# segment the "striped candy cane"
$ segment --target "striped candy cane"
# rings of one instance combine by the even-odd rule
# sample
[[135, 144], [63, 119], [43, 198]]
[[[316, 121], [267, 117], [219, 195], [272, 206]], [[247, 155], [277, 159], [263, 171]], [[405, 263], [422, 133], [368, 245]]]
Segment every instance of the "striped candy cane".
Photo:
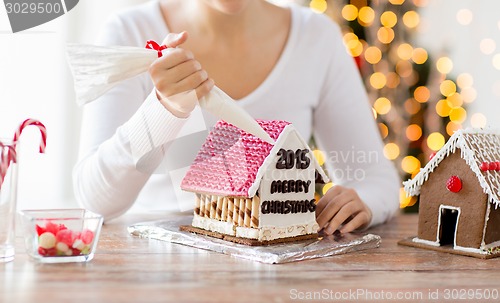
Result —
[[10, 145], [4, 145], [1, 141], [0, 144], [0, 189], [2, 185], [7, 173], [8, 169], [10, 165], [11, 161], [15, 163], [17, 160], [17, 155], [14, 147]]
[[46, 128], [44, 124], [37, 120], [33, 119], [26, 119], [18, 128], [15, 134], [13, 140], [15, 144], [17, 142], [25, 127], [32, 125], [38, 127], [41, 133], [41, 142], [39, 147], [39, 151], [40, 153], [44, 153], [45, 152], [46, 144], [46, 139], [47, 135]]

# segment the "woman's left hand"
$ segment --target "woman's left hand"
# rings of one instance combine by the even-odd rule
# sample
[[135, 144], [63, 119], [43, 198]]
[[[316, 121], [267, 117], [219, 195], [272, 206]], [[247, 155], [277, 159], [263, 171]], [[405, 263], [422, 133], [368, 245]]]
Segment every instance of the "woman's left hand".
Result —
[[319, 226], [325, 234], [329, 235], [333, 234], [342, 225], [339, 231], [342, 233], [346, 233], [358, 229], [366, 227], [371, 222], [372, 216], [371, 210], [368, 207], [360, 198], [355, 190], [350, 188], [344, 187], [339, 185], [335, 185], [327, 191], [327, 192], [319, 201], [316, 207], [316, 219]]

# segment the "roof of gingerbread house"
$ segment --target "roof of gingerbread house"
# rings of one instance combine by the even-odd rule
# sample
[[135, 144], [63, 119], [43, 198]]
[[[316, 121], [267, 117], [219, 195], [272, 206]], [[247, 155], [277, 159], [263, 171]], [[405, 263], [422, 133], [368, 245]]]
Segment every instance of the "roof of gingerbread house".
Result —
[[[276, 155], [288, 134], [296, 131], [289, 122], [276, 120], [257, 120], [258, 124], [274, 139], [276, 144], [272, 145], [224, 121], [220, 120], [216, 123], [182, 181], [181, 186], [183, 190], [214, 195], [244, 197], [253, 197], [256, 193], [265, 170], [273, 160], [269, 155]], [[313, 156], [312, 162], [323, 180], [327, 182], [328, 178]], [[304, 146], [308, 146], [306, 142], [297, 134]]]
[[489, 201], [497, 207], [500, 206], [500, 167], [497, 169], [481, 169], [482, 165], [500, 161], [500, 133], [492, 130], [472, 129], [459, 130], [454, 133], [448, 141], [413, 179], [403, 182], [406, 193], [411, 196], [416, 196], [420, 194], [420, 189], [424, 182], [427, 181], [429, 175], [438, 165], [443, 159], [452, 153], [459, 147], [461, 151], [461, 156], [476, 176], [485, 194], [487, 194]]

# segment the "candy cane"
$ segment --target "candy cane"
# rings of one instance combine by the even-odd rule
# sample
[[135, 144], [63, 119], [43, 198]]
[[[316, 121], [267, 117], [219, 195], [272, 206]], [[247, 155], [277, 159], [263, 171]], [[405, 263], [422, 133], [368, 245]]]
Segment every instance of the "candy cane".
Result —
[[33, 119], [26, 119], [18, 128], [15, 134], [13, 140], [15, 144], [17, 142], [25, 127], [32, 125], [38, 127], [41, 133], [41, 142], [39, 147], [39, 151], [40, 153], [44, 153], [45, 152], [46, 144], [46, 136], [47, 138], [46, 128], [40, 121]]
[[4, 145], [4, 144], [0, 142], [0, 189], [2, 185], [7, 173], [11, 161], [15, 163], [17, 160], [17, 154], [14, 147], [10, 145]]

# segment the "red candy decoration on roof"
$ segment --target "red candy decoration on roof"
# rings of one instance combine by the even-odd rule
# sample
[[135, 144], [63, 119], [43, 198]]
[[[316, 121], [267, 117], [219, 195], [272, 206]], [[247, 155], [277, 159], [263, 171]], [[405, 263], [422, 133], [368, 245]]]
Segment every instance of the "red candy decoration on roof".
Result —
[[458, 193], [462, 188], [462, 183], [459, 177], [457, 176], [451, 176], [447, 181], [446, 186], [448, 190], [454, 193]]
[[429, 161], [433, 159], [437, 152], [434, 152], [430, 154], [429, 157]]
[[481, 163], [480, 167], [481, 171], [500, 171], [500, 161], [493, 161], [491, 162], [485, 162]]

